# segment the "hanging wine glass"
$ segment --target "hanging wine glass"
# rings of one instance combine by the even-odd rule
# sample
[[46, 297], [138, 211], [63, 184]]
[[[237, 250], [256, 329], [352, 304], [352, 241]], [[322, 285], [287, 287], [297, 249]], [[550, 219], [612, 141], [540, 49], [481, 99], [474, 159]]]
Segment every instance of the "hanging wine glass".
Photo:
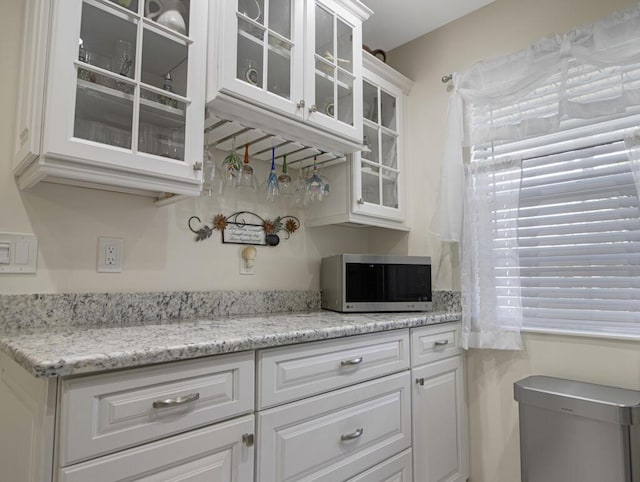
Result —
[[282, 172], [278, 178], [280, 194], [281, 195], [291, 196], [293, 192], [292, 190], [293, 186], [292, 178], [288, 173], [288, 168], [287, 164], [286, 155], [283, 156]]
[[314, 156], [314, 161], [312, 175], [306, 181], [306, 187], [305, 204], [308, 204], [316, 202], [322, 201], [325, 194], [325, 188], [324, 181], [318, 176], [317, 171], [317, 160]]
[[225, 187], [230, 185], [235, 186], [238, 178], [241, 166], [241, 161], [237, 153], [235, 143], [236, 139], [233, 136], [232, 145], [232, 150], [223, 160], [221, 164], [221, 186], [220, 188], [221, 194]]
[[291, 190], [293, 195], [293, 200], [294, 204], [300, 206], [304, 205], [306, 196], [306, 182], [303, 175], [303, 170], [301, 167], [298, 171], [298, 175], [297, 180], [293, 181]]
[[257, 182], [254, 173], [254, 169], [250, 166], [249, 161], [249, 144], [245, 144], [245, 148], [244, 161], [241, 166], [239, 173], [236, 187], [242, 189], [246, 189], [250, 190], [255, 191], [257, 187]]
[[328, 178], [324, 175], [321, 172], [320, 166], [318, 166], [317, 174], [320, 179], [322, 180], [323, 184], [323, 199], [325, 198], [329, 195], [330, 189], [330, 182]]
[[203, 177], [203, 193], [207, 194], [210, 198], [215, 193], [220, 195], [222, 190], [221, 175], [218, 168], [215, 163], [213, 153], [216, 145], [211, 145], [209, 146], [205, 145], [204, 148]]
[[280, 193], [278, 177], [276, 173], [275, 164], [275, 148], [272, 147], [272, 151], [271, 168], [270, 172], [268, 176], [265, 188], [265, 194], [267, 201], [274, 201], [278, 198]]

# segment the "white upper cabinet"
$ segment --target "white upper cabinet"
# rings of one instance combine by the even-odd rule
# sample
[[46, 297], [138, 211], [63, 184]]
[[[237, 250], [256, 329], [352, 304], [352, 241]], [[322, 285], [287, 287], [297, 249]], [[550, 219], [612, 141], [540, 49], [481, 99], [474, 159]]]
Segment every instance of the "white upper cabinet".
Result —
[[368, 54], [366, 54], [363, 88], [363, 142], [365, 149], [355, 154], [353, 161], [353, 211], [357, 213], [395, 221], [404, 221], [405, 217], [406, 179], [403, 132], [404, 106], [404, 98], [410, 90], [413, 83]]
[[201, 192], [202, 175], [207, 17], [207, 2], [192, 0], [27, 0], [23, 52], [22, 89], [18, 111], [16, 150], [14, 168], [20, 188], [28, 188], [43, 180], [148, 195], [176, 194], [197, 195]]
[[362, 143], [366, 149], [352, 154], [351, 163], [322, 167], [323, 174], [332, 180], [332, 195], [321, 203], [310, 208], [307, 219], [308, 226], [344, 223], [375, 226], [401, 230], [410, 230], [406, 220], [406, 189], [407, 167], [404, 149], [404, 108], [405, 98], [412, 88], [413, 82], [371, 55], [363, 52], [363, 84], [361, 110]]
[[207, 102], [216, 116], [295, 141], [302, 145], [342, 154], [356, 151], [362, 144], [362, 23], [372, 12], [357, 0], [229, 0], [221, 2], [210, 0], [210, 12]]

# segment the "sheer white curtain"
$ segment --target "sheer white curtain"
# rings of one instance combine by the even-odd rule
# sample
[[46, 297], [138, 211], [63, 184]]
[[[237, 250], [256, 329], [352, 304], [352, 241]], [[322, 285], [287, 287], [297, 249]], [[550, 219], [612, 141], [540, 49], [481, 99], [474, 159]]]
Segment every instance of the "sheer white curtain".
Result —
[[[498, 162], [474, 163], [466, 167], [464, 207], [466, 219], [463, 235], [461, 266], [463, 318], [462, 343], [464, 348], [521, 349], [520, 331], [522, 324], [522, 312], [518, 271], [517, 218], [521, 177], [521, 160], [509, 160]], [[495, 280], [499, 277], [504, 280], [499, 288]]]
[[[514, 320], [497, 317], [490, 285], [496, 286], [496, 265], [486, 266], [488, 262], [495, 263], [496, 257], [480, 258], [495, 239], [496, 233], [488, 229], [479, 229], [475, 221], [487, 216], [491, 205], [478, 199], [476, 190], [482, 182], [496, 182], [479, 175], [473, 168], [466, 171], [465, 185], [464, 147], [497, 145], [553, 133], [574, 119], [595, 119], [618, 115], [640, 105], [640, 81], [636, 71], [630, 73], [629, 66], [640, 62], [640, 4], [596, 23], [542, 39], [526, 49], [509, 56], [478, 63], [465, 72], [454, 74], [454, 91], [449, 103], [448, 129], [443, 160], [437, 210], [431, 228], [444, 241], [461, 243], [463, 307], [463, 321], [467, 346], [479, 346], [493, 348], [511, 348], [519, 346], [515, 334], [522, 318], [515, 306], [510, 316], [521, 317]], [[605, 89], [600, 85], [596, 94], [592, 89], [600, 77], [607, 83]], [[503, 338], [514, 339], [514, 343], [505, 343]], [[513, 259], [517, 271], [517, 255]], [[505, 250], [515, 249], [506, 245]]]
[[627, 136], [624, 141], [627, 152], [627, 156], [629, 161], [629, 166], [634, 178], [635, 183], [639, 198], [640, 198], [640, 129], [631, 135]]

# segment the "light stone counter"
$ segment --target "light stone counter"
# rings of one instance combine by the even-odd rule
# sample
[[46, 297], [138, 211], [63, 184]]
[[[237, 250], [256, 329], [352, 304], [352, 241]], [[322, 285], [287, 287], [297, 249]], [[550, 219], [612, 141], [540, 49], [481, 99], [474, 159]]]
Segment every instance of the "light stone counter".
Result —
[[51, 377], [84, 374], [226, 353], [362, 334], [455, 321], [460, 319], [459, 312], [342, 314], [326, 311], [314, 311], [299, 313], [273, 313], [261, 315], [243, 315], [186, 321], [153, 321], [149, 323], [96, 325], [70, 324], [42, 325], [14, 328], [5, 327], [0, 333], [0, 349], [36, 377]]

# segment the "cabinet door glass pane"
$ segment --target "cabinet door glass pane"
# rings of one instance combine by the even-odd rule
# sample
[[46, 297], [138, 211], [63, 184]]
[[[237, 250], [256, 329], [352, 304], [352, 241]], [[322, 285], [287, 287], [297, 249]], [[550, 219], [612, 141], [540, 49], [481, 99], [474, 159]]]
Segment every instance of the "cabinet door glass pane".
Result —
[[337, 53], [338, 57], [337, 62], [340, 67], [350, 72], [353, 72], [353, 37], [352, 28], [340, 19], [337, 19], [337, 43], [338, 51]]
[[143, 33], [142, 66], [141, 81], [146, 84], [185, 96], [187, 95], [187, 83], [188, 49], [186, 45], [179, 43], [145, 28]]
[[396, 136], [387, 134], [383, 132], [381, 138], [382, 136], [382, 165], [389, 167], [396, 169], [397, 167], [397, 145]]
[[269, 29], [291, 40], [291, 4], [292, 0], [269, 0]]
[[330, 117], [335, 117], [334, 86], [334, 76], [335, 68], [321, 60], [317, 59], [316, 62], [316, 95], [315, 104], [318, 111]]
[[75, 137], [101, 143], [129, 149], [131, 148], [131, 135], [135, 86], [128, 83], [119, 82], [112, 78], [94, 73], [85, 69], [79, 69], [78, 74], [76, 97], [74, 135]]
[[186, 114], [186, 108], [185, 104], [168, 96], [160, 95], [142, 88], [141, 93], [138, 150], [143, 152], [178, 160], [184, 160], [184, 143]]
[[334, 53], [334, 30], [333, 15], [318, 5], [316, 5], [316, 23], [315, 28], [316, 34], [316, 53], [320, 56], [330, 61], [333, 61]]
[[381, 90], [381, 122], [383, 126], [395, 131], [396, 131], [396, 98], [385, 92]]
[[339, 70], [338, 73], [338, 119], [346, 124], [353, 125], [353, 105], [354, 101], [353, 90], [353, 79], [350, 74], [345, 73]]
[[238, 40], [237, 47], [238, 51], [237, 66], [237, 78], [247, 83], [261, 87], [263, 86], [263, 59], [264, 37], [264, 30], [244, 20], [238, 19]]
[[[145, 17], [154, 21], [163, 26], [183, 35], [188, 35], [189, 31], [189, 24], [190, 0], [171, 1], [169, 0], [144, 0], [144, 13]], [[126, 2], [126, 0], [119, 0], [119, 2]]]
[[136, 65], [136, 44], [137, 26], [135, 18], [127, 19], [121, 18], [87, 3], [83, 3], [78, 57], [80, 61], [86, 61], [91, 64], [130, 78], [134, 77]]
[[113, 3], [116, 4], [129, 10], [132, 12], [138, 12], [138, 0], [110, 0], [112, 4]]
[[394, 208], [398, 208], [398, 173], [384, 169], [382, 169], [382, 182], [383, 204], [384, 206]]
[[247, 17], [263, 25], [264, 25], [264, 15], [265, 9], [263, 0], [238, 0], [238, 11]]
[[291, 98], [291, 45], [283, 41], [279, 38], [273, 35], [269, 35], [268, 67], [267, 72], [267, 88], [270, 92], [287, 99]]
[[370, 161], [374, 163], [379, 163], [378, 144], [378, 130], [367, 125], [366, 124], [363, 128], [364, 133], [363, 138], [363, 144], [369, 148], [369, 151], [361, 151], [361, 157]]
[[363, 80], [363, 114], [364, 118], [377, 123], [378, 111], [377, 107], [378, 89], [373, 85]]
[[365, 202], [380, 205], [380, 193], [379, 184], [380, 168], [374, 165], [365, 162], [361, 162], [362, 197]]

